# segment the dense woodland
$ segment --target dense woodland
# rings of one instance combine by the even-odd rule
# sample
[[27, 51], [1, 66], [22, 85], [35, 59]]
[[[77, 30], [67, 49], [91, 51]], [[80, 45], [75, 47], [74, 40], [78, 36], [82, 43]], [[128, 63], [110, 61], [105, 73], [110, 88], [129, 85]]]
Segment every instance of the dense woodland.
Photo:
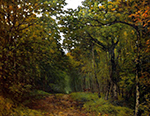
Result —
[[116, 105], [120, 106], [124, 106], [134, 110], [133, 114], [136, 116], [142, 115], [147, 116], [150, 114], [150, 1], [148, 0], [84, 0], [81, 6], [75, 9], [70, 9], [64, 10], [63, 8], [66, 4], [65, 0], [0, 0], [0, 96], [11, 100], [18, 104], [22, 102], [26, 97], [26, 95], [35, 90], [40, 90], [54, 94], [59, 93], [64, 93], [68, 94], [74, 92], [90, 92], [93, 94], [97, 93], [98, 97], [105, 100], [109, 100]]

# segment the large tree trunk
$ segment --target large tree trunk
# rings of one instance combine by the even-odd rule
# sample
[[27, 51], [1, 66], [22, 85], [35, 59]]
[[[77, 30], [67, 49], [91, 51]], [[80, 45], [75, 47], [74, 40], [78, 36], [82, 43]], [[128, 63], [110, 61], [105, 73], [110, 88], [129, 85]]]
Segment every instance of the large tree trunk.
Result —
[[95, 59], [94, 48], [94, 44], [92, 44], [92, 53], [93, 67], [94, 75], [97, 87], [98, 91], [98, 95], [99, 99], [101, 96], [100, 91], [100, 87], [97, 76], [96, 70]]
[[118, 99], [117, 86], [117, 72], [116, 67], [117, 67], [115, 62], [115, 58], [114, 49], [113, 47], [111, 51], [110, 49], [110, 53], [111, 61], [110, 59], [111, 63], [111, 74], [110, 72], [111, 85], [112, 87], [111, 88], [113, 93], [113, 97], [114, 99]]

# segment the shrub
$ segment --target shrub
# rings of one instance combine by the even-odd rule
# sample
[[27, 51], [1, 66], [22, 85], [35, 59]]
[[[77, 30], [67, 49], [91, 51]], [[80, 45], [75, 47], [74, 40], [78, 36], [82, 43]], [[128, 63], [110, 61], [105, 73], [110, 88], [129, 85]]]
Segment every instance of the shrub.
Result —
[[46, 113], [39, 111], [35, 110], [27, 108], [27, 107], [20, 106], [16, 108], [15, 107], [14, 112], [12, 112], [10, 116], [42, 116]]
[[109, 116], [126, 116], [133, 115], [133, 111], [130, 109], [125, 107], [117, 106], [112, 105], [112, 104], [105, 100], [101, 98], [100, 99], [93, 101], [86, 102], [83, 106], [83, 108], [90, 112], [96, 112], [98, 115], [98, 113], [105, 114], [109, 114]]
[[98, 116], [99, 114], [103, 115], [108, 114], [110, 116], [132, 116], [133, 114], [133, 110], [130, 109], [126, 107], [116, 106], [112, 104], [108, 101], [103, 99], [104, 98], [98, 98], [98, 97], [97, 93], [93, 93], [95, 94], [88, 92], [79, 92], [77, 93], [71, 93], [71, 95], [73, 99], [78, 101], [83, 102], [83, 109], [84, 109], [88, 112], [95, 112]]
[[11, 114], [12, 112], [13, 103], [10, 99], [6, 99], [1, 96], [0, 97], [0, 116], [6, 116]]

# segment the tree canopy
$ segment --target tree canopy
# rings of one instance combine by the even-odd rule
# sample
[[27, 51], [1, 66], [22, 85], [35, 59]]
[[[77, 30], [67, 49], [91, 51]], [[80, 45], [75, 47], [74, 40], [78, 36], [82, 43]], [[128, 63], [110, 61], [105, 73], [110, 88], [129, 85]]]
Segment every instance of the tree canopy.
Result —
[[[24, 96], [35, 89], [46, 91], [52, 93], [60, 92], [64, 93], [75, 92], [84, 92], [86, 91], [94, 93], [98, 93], [98, 97], [101, 98], [112, 101], [116, 105], [122, 102], [127, 104], [126, 106], [132, 109], [135, 109], [135, 116], [142, 115], [148, 115], [150, 102], [149, 95], [150, 97], [150, 69], [149, 71], [150, 63], [150, 0], [139, 1], [141, 0], [84, 0], [81, 5], [75, 9], [70, 9], [64, 10], [63, 8], [66, 4], [65, 0], [16, 0], [0, 0], [0, 33], [1, 31], [0, 40], [0, 92], [3, 96], [12, 98], [14, 100], [22, 101]], [[59, 43], [63, 38], [63, 44]], [[68, 52], [65, 54], [64, 50]]]

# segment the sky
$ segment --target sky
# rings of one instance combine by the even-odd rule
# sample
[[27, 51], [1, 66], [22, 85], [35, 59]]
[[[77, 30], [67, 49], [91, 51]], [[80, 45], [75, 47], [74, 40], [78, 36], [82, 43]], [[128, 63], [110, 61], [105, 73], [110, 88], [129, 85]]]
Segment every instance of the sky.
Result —
[[[83, 5], [82, 4], [81, 2], [84, 0], [66, 0], [67, 5], [63, 8], [65, 9], [70, 8], [75, 9], [79, 6]], [[62, 41], [61, 42], [62, 44]]]
[[[84, 0], [66, 0], [67, 5], [63, 8], [65, 9], [70, 8], [75, 9], [79, 6], [83, 5], [82, 4], [81, 2]], [[63, 51], [67, 54], [68, 51], [66, 50]], [[60, 42], [61, 44], [63, 41], [63, 36], [62, 39]], [[62, 34], [61, 35], [62, 37]]]
[[80, 5], [81, 7], [82, 4], [80, 3], [84, 0], [66, 0], [66, 3], [68, 3], [65, 7], [65, 9], [70, 8], [74, 9], [78, 7]]

